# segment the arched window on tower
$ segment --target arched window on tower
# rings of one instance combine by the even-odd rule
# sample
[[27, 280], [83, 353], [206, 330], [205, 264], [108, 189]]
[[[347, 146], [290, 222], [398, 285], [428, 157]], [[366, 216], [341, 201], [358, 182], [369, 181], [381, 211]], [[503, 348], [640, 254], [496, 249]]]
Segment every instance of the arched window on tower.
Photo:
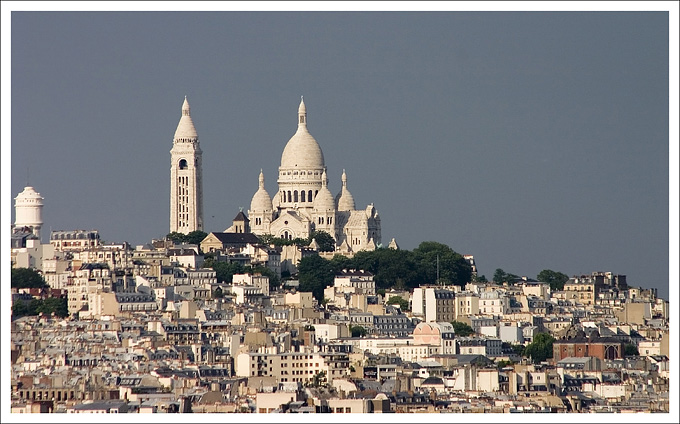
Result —
[[306, 203], [306, 193], [303, 189], [301, 192], [301, 199], [300, 201], [304, 203], [305, 201]]
[[181, 159], [179, 162], [179, 169], [183, 169], [182, 170], [187, 168], [187, 161], [185, 159]]
[[312, 202], [312, 190], [309, 190], [308, 193], [308, 198], [309, 200], [307, 201]]
[[290, 189], [287, 193], [288, 200], [287, 198], [288, 203], [289, 202], [292, 202], [292, 197]]

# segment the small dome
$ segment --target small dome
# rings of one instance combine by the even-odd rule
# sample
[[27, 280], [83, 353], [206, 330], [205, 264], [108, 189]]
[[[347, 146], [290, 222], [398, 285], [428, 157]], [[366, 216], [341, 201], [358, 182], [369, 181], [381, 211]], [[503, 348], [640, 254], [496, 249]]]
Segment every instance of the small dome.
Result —
[[355, 202], [352, 195], [347, 188], [347, 177], [345, 172], [343, 169], [342, 180], [342, 188], [340, 192], [336, 198], [337, 207], [338, 211], [348, 211], [355, 210]]
[[322, 187], [319, 191], [314, 200], [313, 205], [314, 210], [319, 211], [335, 211], [335, 201], [331, 192], [327, 187], [327, 178], [325, 170], [322, 175]]
[[262, 169], [259, 176], [259, 188], [252, 198], [250, 210], [251, 212], [262, 211], [269, 212], [273, 210], [273, 206], [271, 198], [268, 193], [264, 187], [264, 178]]
[[186, 95], [182, 107], [182, 114], [175, 133], [174, 138], [175, 139], [197, 138], [198, 136], [193, 122], [190, 113], [190, 107]]
[[307, 123], [306, 108], [302, 100], [298, 112], [298, 127], [296, 132], [289, 140], [284, 149], [281, 159], [281, 168], [315, 169], [320, 169], [324, 167], [324, 158], [320, 147], [314, 137], [307, 131]]
[[26, 200], [28, 199], [43, 200], [42, 196], [37, 192], [35, 190], [32, 186], [28, 186], [24, 188], [24, 190], [14, 199], [19, 200]]

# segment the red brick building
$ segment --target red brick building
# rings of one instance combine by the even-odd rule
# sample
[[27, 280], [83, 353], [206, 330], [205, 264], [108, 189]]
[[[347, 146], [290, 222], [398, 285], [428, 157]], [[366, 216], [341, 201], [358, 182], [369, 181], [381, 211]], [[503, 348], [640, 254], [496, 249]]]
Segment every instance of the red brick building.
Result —
[[553, 343], [553, 361], [556, 362], [568, 357], [596, 357], [600, 359], [618, 359], [623, 358], [624, 352], [624, 342], [618, 339], [610, 337], [600, 337], [598, 332], [594, 331], [589, 338], [582, 334], [572, 338], [557, 340]]

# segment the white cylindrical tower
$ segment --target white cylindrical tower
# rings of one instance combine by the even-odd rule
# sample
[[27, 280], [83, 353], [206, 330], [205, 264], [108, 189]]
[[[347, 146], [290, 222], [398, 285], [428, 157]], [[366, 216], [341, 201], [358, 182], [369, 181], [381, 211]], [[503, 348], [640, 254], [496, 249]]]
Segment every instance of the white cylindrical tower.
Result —
[[26, 227], [30, 228], [35, 235], [40, 239], [40, 231], [43, 223], [42, 216], [43, 201], [44, 199], [33, 187], [27, 186], [15, 199], [15, 213], [16, 217], [15, 222], [15, 228]]

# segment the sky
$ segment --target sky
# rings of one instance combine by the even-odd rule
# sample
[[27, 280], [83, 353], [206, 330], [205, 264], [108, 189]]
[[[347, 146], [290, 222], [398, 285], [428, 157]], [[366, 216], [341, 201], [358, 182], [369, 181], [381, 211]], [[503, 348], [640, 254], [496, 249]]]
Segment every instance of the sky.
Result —
[[439, 241], [459, 253], [474, 255], [479, 273], [491, 279], [496, 269], [532, 278], [546, 268], [572, 276], [601, 271], [626, 275], [630, 285], [657, 288], [660, 296], [669, 299], [669, 281], [677, 285], [677, 243], [677, 121], [668, 122], [677, 107], [677, 82], [677, 54], [669, 58], [669, 37], [677, 40], [677, 27], [669, 27], [668, 7], [649, 11], [447, 11], [445, 2], [433, 11], [309, 11], [260, 11], [253, 5], [245, 11], [128, 11], [97, 11], [79, 4], [66, 11], [12, 11], [10, 53], [3, 48], [3, 178], [11, 165], [11, 187], [3, 180], [3, 235], [14, 221], [13, 199], [29, 184], [44, 197], [42, 241], [48, 243], [50, 230], [97, 229], [104, 241], [142, 244], [169, 233], [170, 148], [186, 94], [203, 153], [204, 231], [224, 231], [241, 208], [247, 212], [262, 168], [267, 191], [273, 195], [282, 152], [297, 126], [297, 109], [302, 95], [308, 110], [308, 128], [323, 150], [331, 192], [338, 193], [343, 168], [358, 209], [372, 203], [381, 215], [384, 246], [394, 237], [401, 248], [412, 250], [422, 241]]

